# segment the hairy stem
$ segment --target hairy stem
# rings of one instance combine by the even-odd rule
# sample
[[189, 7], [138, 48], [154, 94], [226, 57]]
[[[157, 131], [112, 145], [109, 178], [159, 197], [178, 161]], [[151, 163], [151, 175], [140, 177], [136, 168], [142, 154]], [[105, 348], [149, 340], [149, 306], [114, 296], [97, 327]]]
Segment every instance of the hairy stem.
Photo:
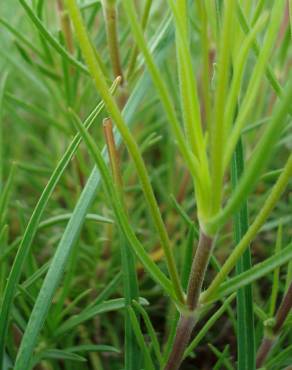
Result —
[[192, 266], [189, 279], [187, 294], [187, 303], [190, 310], [195, 310], [197, 306], [199, 297], [201, 290], [205, 274], [206, 269], [208, 264], [212, 248], [213, 239], [205, 234], [202, 230], [200, 233], [200, 237], [198, 245], [195, 256], [193, 260]]
[[172, 351], [166, 365], [164, 369], [167, 370], [175, 370], [179, 369], [184, 352], [184, 351], [188, 344], [190, 340], [192, 331], [195, 325], [196, 321], [194, 315], [186, 316], [188, 315], [181, 315], [177, 327], [176, 334], [174, 342]]
[[273, 345], [274, 341], [274, 339], [265, 337], [262, 342], [257, 353], [256, 363], [256, 367], [257, 369], [261, 367], [261, 366], [264, 362]]
[[194, 257], [189, 278], [187, 293], [187, 303], [188, 313], [182, 313], [178, 323], [173, 347], [166, 365], [165, 370], [178, 370], [182, 361], [184, 352], [190, 340], [193, 329], [196, 323], [195, 316], [196, 318], [196, 310], [198, 306], [199, 297], [201, 292], [203, 282], [210, 257], [213, 243], [213, 239], [206, 235], [201, 229], [198, 246]]
[[289, 313], [292, 307], [292, 282], [291, 282], [289, 287], [279, 308], [276, 315], [276, 321], [275, 325], [273, 329], [274, 333], [277, 334], [279, 333]]

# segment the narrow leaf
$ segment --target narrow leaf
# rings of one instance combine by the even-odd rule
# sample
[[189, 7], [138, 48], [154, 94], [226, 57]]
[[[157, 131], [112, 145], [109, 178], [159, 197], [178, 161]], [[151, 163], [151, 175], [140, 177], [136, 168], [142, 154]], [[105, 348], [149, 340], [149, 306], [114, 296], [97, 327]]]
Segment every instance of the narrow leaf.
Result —
[[[245, 287], [237, 291], [237, 333], [241, 333], [237, 337], [237, 370], [251, 370], [255, 369], [255, 336], [254, 319], [253, 306], [252, 285], [246, 285]], [[248, 229], [248, 216], [247, 201], [245, 200], [241, 203], [241, 207], [234, 216], [233, 229], [234, 240], [237, 245]], [[233, 188], [236, 189], [236, 187], [244, 170], [244, 156], [242, 140], [240, 139], [235, 150], [232, 162], [232, 172], [231, 170]], [[248, 247], [236, 264], [236, 273], [237, 275], [251, 268], [251, 257], [250, 248]]]

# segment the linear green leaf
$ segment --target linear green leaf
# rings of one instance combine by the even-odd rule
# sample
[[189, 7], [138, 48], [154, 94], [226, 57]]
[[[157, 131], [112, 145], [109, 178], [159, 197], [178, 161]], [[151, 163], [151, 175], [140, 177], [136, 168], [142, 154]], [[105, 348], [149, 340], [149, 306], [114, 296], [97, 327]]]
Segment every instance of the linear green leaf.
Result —
[[271, 192], [267, 198], [263, 206], [254, 221], [250, 226], [248, 230], [227, 259], [223, 265], [221, 269], [217, 275], [213, 280], [209, 287], [206, 291], [202, 293], [201, 300], [203, 302], [208, 300], [216, 291], [219, 286], [227, 276], [230, 271], [232, 270], [239, 258], [244, 252], [249, 245], [252, 240], [260, 229], [275, 206], [278, 200], [284, 191], [291, 177], [292, 173], [292, 154], [290, 154], [283, 171], [279, 177]]
[[[79, 234], [83, 223], [89, 208], [95, 198], [97, 190], [100, 184], [100, 175], [97, 169], [94, 168], [82, 193], [64, 233], [63, 237], [59, 243], [58, 250], [62, 250], [69, 247], [69, 253], [75, 240], [77, 240]], [[145, 89], [149, 84], [149, 80], [146, 74], [143, 74], [133, 91], [124, 109], [124, 117], [127, 122], [132, 123], [138, 105], [145, 93]], [[41, 319], [38, 325], [34, 325], [32, 332], [33, 336], [29, 337], [30, 341], [27, 351], [23, 351], [24, 360], [19, 361], [21, 370], [23, 361], [27, 364], [30, 360], [34, 346], [34, 343], [37, 339], [38, 334], [42, 326], [47, 313], [48, 307], [51, 302], [51, 296], [46, 296], [46, 292], [40, 302], [43, 312]], [[16, 267], [12, 269], [14, 275], [10, 280], [10, 288], [19, 279], [19, 275], [15, 280], [15, 274], [18, 274], [25, 258], [27, 245], [21, 248], [21, 257], [15, 260]], [[29, 246], [31, 242], [31, 233], [39, 221], [40, 215], [43, 211], [43, 198], [41, 203], [37, 208], [28, 228], [27, 235], [29, 235]], [[13, 293], [11, 289], [7, 289], [6, 307], [2, 317], [7, 319], [9, 310], [13, 297]], [[164, 40], [161, 33], [159, 43], [155, 44], [156, 49]], [[161, 52], [156, 55], [159, 62], [164, 56]], [[117, 145], [121, 142], [121, 138], [117, 133], [116, 138]], [[67, 263], [68, 255], [64, 254], [65, 259], [60, 267]], [[168, 32], [169, 23], [163, 28], [163, 32]], [[7, 321], [4, 320], [0, 324], [7, 328]], [[62, 275], [57, 275], [53, 279], [59, 281]], [[0, 331], [0, 336], [5, 337], [6, 332]], [[104, 158], [108, 158], [105, 151], [103, 151]], [[3, 346], [5, 340], [0, 342]], [[7, 301], [10, 303], [7, 308]]]
[[88, 74], [88, 71], [86, 67], [72, 56], [50, 33], [39, 18], [37, 16], [32, 9], [27, 3], [25, 0], [19, 0], [20, 3], [23, 7], [29, 17], [40, 33], [58, 53], [64, 58], [71, 64], [78, 68], [81, 71], [86, 74]]
[[134, 308], [140, 313], [143, 318], [144, 321], [149, 335], [150, 336], [154, 351], [160, 366], [162, 365], [162, 357], [161, 355], [159, 342], [149, 316], [147, 312], [141, 304], [140, 304], [136, 301], [134, 301], [133, 304]]
[[145, 342], [138, 320], [134, 311], [132, 307], [128, 307], [127, 309], [129, 312], [130, 317], [133, 329], [140, 347], [143, 352], [144, 356], [145, 370], [155, 370], [148, 347]]
[[132, 229], [126, 212], [120, 199], [118, 190], [114, 187], [109, 171], [100, 151], [92, 138], [82, 125], [80, 121], [76, 120], [76, 125], [87, 147], [95, 161], [95, 162], [99, 169], [115, 213], [119, 225], [125, 237], [145, 268], [156, 282], [162, 286], [166, 293], [170, 295], [176, 301], [178, 300], [171, 282], [161, 271], [153, 261], [137, 238]]
[[48, 349], [40, 352], [34, 357], [33, 362], [34, 365], [38, 364], [40, 361], [48, 359], [63, 360], [67, 360], [81, 362], [86, 362], [86, 358], [83, 357], [74, 353], [69, 352], [66, 350], [52, 349]]
[[92, 48], [82, 17], [77, 5], [76, 0], [66, 0], [67, 8], [74, 26], [79, 43], [90, 72], [96, 87], [103, 99], [107, 108], [119, 131], [135, 164], [136, 170], [139, 177], [146, 200], [164, 252], [169, 274], [179, 301], [184, 302], [184, 298], [182, 289], [178, 275], [177, 268], [171, 247], [169, 237], [156, 199], [154, 193], [146, 167], [137, 144], [123, 117], [117, 104], [109, 92], [106, 80], [100, 68], [96, 59], [97, 52]]
[[[254, 320], [253, 305], [252, 286], [248, 285], [237, 291], [237, 332], [241, 334], [237, 338], [237, 370], [250, 370], [255, 369], [255, 335]], [[248, 217], [247, 200], [243, 200], [241, 207], [234, 216], [233, 227], [233, 239], [237, 245], [248, 229]], [[235, 189], [244, 171], [244, 156], [242, 140], [240, 138], [235, 150], [232, 162], [231, 174], [232, 178], [233, 189]], [[237, 275], [251, 268], [251, 257], [250, 248], [248, 247], [236, 264], [236, 273]]]
[[[126, 307], [126, 302], [124, 298], [116, 298], [118, 299], [113, 299], [100, 303], [95, 306], [86, 309], [78, 315], [72, 317], [63, 323], [59, 327], [54, 334], [57, 337], [63, 335], [67, 332], [71, 330], [75, 327], [88, 320], [100, 314], [118, 310], [122, 309]], [[145, 305], [148, 302], [144, 299], [141, 299], [140, 302]]]
[[5, 90], [8, 74], [3, 74], [3, 77], [1, 78], [0, 85], [0, 189], [2, 192], [3, 182], [3, 135], [3, 101]]
[[226, 282], [221, 284], [216, 293], [216, 300], [221, 298], [226, 295], [230, 294], [239, 289], [264, 276], [268, 274], [280, 266], [289, 262], [292, 257], [292, 242], [282, 250], [282, 251], [272, 256], [264, 261], [257, 264], [250, 269], [230, 279]]
[[[60, 223], [65, 223], [63, 222], [69, 221], [72, 216], [72, 213], [67, 213], [65, 214], [58, 215], [47, 219], [41, 222], [40, 223], [38, 227], [40, 229], [47, 228], [56, 225]], [[101, 216], [97, 214], [87, 214], [86, 216], [86, 220], [91, 221], [93, 221], [99, 223], [108, 223], [112, 224], [114, 222], [113, 220], [103, 216]]]
[[[279, 0], [274, 3], [268, 27], [263, 44], [257, 61], [244, 97], [240, 107], [238, 115], [228, 140], [226, 151], [225, 150], [224, 167], [226, 168], [230, 162], [232, 155], [239, 137], [246, 121], [247, 116], [251, 108], [256, 100], [256, 96], [259, 90], [260, 84], [267, 67], [269, 57], [273, 47], [280, 25], [281, 16], [283, 12], [285, 4], [285, 0]], [[290, 106], [286, 108], [289, 110]]]
[[272, 118], [253, 154], [251, 160], [248, 164], [244, 173], [234, 192], [231, 196], [227, 204], [221, 212], [219, 212], [217, 216], [210, 220], [206, 227], [209, 231], [214, 232], [219, 227], [223, 225], [227, 220], [238, 208], [242, 201], [252, 190], [263, 169], [267, 164], [273, 152], [276, 143], [282, 132], [288, 110], [291, 104], [292, 96], [292, 80], [289, 81], [283, 98], [278, 103], [275, 109], [275, 113]]
[[[5, 289], [0, 314], [0, 367], [2, 363], [2, 358], [4, 351], [5, 341], [9, 319], [9, 313], [11, 309], [17, 285], [21, 275], [21, 271], [38, 228], [42, 216], [46, 206], [59, 180], [70, 162], [80, 143], [81, 139], [79, 135], [76, 135], [68, 147], [65, 153], [57, 165], [50, 178], [44, 190], [39, 199], [32, 215], [26, 228], [11, 269]], [[102, 110], [104, 106], [101, 102], [93, 111], [85, 122], [86, 127], [92, 125], [96, 117]]]
[[188, 357], [195, 349], [198, 345], [201, 340], [203, 339], [210, 329], [217, 321], [223, 314], [225, 312], [229, 305], [235, 297], [235, 293], [231, 295], [226, 299], [219, 309], [214, 313], [195, 337], [191, 342], [185, 351], [184, 356], [184, 358]]

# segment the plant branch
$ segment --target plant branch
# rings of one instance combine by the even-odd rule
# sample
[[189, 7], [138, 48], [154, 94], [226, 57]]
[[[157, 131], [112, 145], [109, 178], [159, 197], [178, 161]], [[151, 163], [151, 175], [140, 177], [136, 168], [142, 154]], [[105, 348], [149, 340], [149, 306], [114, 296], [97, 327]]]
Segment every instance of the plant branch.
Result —
[[181, 315], [177, 326], [175, 339], [173, 344], [173, 348], [170, 354], [170, 356], [164, 369], [165, 370], [175, 370], [179, 369], [183, 356], [185, 350], [190, 340], [193, 329], [196, 323], [195, 315]]
[[291, 282], [289, 287], [281, 304], [277, 312], [275, 320], [276, 320], [275, 326], [274, 326], [273, 330], [275, 334], [279, 333], [292, 307], [292, 282]]
[[121, 134], [122, 137], [135, 164], [136, 169], [139, 176], [146, 200], [150, 209], [154, 223], [158, 232], [165, 255], [168, 269], [178, 300], [184, 304], [184, 297], [182, 288], [180, 282], [176, 265], [170, 243], [169, 237], [160, 212], [151, 184], [145, 164], [139, 150], [138, 146], [121, 113], [116, 103], [108, 90], [106, 80], [102, 72], [96, 59], [96, 52], [92, 47], [79, 9], [75, 0], [66, 0], [68, 10], [76, 31], [80, 46], [92, 77], [98, 90], [104, 101], [107, 109]]
[[289, 287], [276, 314], [275, 323], [271, 330], [267, 330], [267, 331], [259, 348], [257, 354], [256, 363], [256, 367], [259, 368], [263, 365], [278, 336], [279, 336], [284, 323], [292, 307], [292, 281]]
[[190, 310], [196, 309], [198, 303], [199, 295], [200, 295], [205, 274], [210, 257], [212, 249], [213, 239], [205, 234], [201, 231], [198, 245], [192, 265], [189, 280], [187, 294], [187, 303]]
[[187, 312], [182, 312], [177, 326], [175, 338], [171, 352], [164, 370], [177, 370], [181, 364], [185, 350], [190, 340], [191, 334], [196, 323], [196, 318], [199, 298], [201, 291], [203, 282], [210, 257], [213, 243], [213, 239], [208, 236], [201, 230], [198, 246], [194, 257], [189, 278], [187, 293]]
[[235, 248], [222, 267], [220, 271], [215, 278], [209, 287], [202, 295], [200, 299], [203, 304], [210, 301], [221, 283], [222, 283], [229, 273], [234, 267], [237, 261], [247, 248], [270, 214], [286, 187], [286, 186], [290, 179], [292, 174], [292, 154], [290, 154], [286, 164], [283, 171], [279, 177], [271, 192], [253, 223], [251, 225], [248, 230], [244, 236]]
[[256, 362], [256, 367], [257, 369], [261, 367], [261, 366], [264, 362], [274, 343], [274, 339], [265, 337], [262, 342], [257, 353]]
[[115, 78], [119, 76], [122, 78], [122, 84], [124, 81], [123, 74], [121, 65], [120, 56], [119, 45], [117, 33], [117, 21], [116, 0], [103, 0], [102, 2], [104, 11], [105, 25], [106, 23], [107, 40], [109, 51], [110, 57], [113, 73]]
[[211, 328], [229, 307], [230, 309], [230, 303], [232, 302], [236, 295], [237, 294], [233, 293], [228, 298], [223, 300], [223, 304], [222, 305], [208, 320], [203, 327], [192, 341], [187, 348], [184, 353], [184, 358], [188, 357], [195, 349]]
[[249, 163], [237, 187], [224, 209], [220, 212], [206, 224], [206, 229], [208, 234], [211, 234], [217, 231], [239, 207], [243, 198], [249, 194], [255, 185], [263, 169], [271, 157], [273, 152], [272, 150], [281, 134], [285, 123], [285, 119], [289, 108], [291, 104], [292, 94], [292, 80], [288, 82], [285, 94], [275, 109], [275, 112], [272, 119], [255, 150]]

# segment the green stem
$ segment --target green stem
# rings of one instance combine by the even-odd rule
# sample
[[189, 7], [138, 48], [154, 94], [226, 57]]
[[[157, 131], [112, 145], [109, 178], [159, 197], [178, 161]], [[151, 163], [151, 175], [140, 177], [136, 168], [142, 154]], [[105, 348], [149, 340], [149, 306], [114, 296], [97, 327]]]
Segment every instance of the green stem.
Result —
[[292, 154], [290, 154], [286, 164], [283, 171], [279, 177], [271, 192], [253, 223], [251, 225], [241, 240], [235, 248], [222, 267], [220, 271], [212, 282], [207, 290], [202, 294], [200, 299], [201, 303], [205, 303], [209, 301], [216, 292], [221, 283], [222, 283], [229, 273], [234, 267], [240, 257], [248, 247], [251, 242], [266, 220], [275, 206], [280, 197], [284, 191], [291, 177], [292, 173]]
[[108, 111], [117, 126], [126, 145], [132, 157], [136, 167], [137, 172], [140, 178], [141, 184], [153, 218], [156, 227], [159, 235], [161, 244], [164, 250], [168, 269], [178, 300], [184, 304], [184, 297], [175, 262], [168, 235], [159, 210], [145, 165], [136, 142], [125, 122], [115, 101], [109, 92], [106, 82], [95, 56], [95, 53], [90, 42], [78, 7], [75, 0], [66, 0], [68, 10], [73, 23], [80, 46], [92, 77], [98, 90], [104, 101]]

